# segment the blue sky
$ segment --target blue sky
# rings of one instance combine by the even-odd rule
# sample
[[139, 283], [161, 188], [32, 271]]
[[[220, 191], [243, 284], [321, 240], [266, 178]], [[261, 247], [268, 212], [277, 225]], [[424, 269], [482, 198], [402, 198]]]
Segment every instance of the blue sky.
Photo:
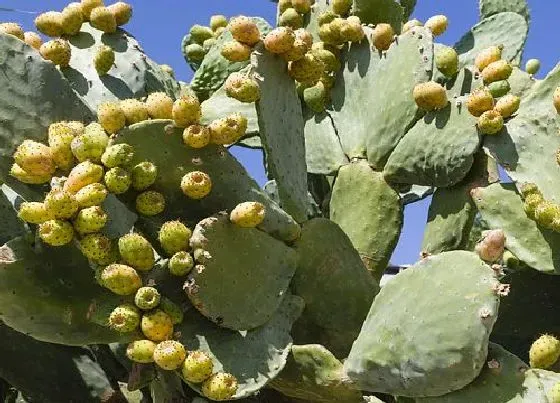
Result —
[[[178, 78], [188, 82], [192, 76], [192, 72], [185, 63], [180, 50], [181, 39], [193, 24], [208, 24], [210, 16], [214, 14], [223, 14], [230, 16], [241, 14], [261, 16], [273, 23], [275, 16], [275, 4], [265, 0], [164, 0], [160, 1], [134, 0], [129, 2], [134, 6], [134, 17], [126, 27], [139, 41], [149, 56], [157, 62], [169, 64], [173, 67]], [[528, 0], [531, 11], [531, 27], [525, 53], [526, 58], [540, 58], [542, 65], [540, 76], [546, 74], [560, 59], [560, 47], [555, 41], [555, 31], [560, 13], [560, 3], [556, 0]], [[446, 14], [450, 22], [449, 30], [438, 40], [446, 44], [453, 44], [465, 32], [478, 21], [478, 0], [419, 0], [413, 16], [423, 21], [435, 14]], [[401, 238], [391, 261], [396, 264], [412, 263], [417, 260], [430, 199], [407, 206], [405, 213], [405, 224]], [[68, 2], [59, 0], [1, 0], [0, 7], [8, 7], [37, 12], [62, 9]], [[260, 152], [237, 148], [234, 153], [258, 182], [262, 184], [266, 181]], [[3, 21], [18, 21], [27, 29], [33, 29], [34, 14], [5, 12], [0, 11]]]

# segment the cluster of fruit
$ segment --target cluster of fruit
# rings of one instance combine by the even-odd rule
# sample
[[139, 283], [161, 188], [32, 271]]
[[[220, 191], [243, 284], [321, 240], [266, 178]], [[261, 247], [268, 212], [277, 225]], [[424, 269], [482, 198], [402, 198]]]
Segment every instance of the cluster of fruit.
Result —
[[228, 23], [227, 17], [223, 15], [213, 15], [210, 20], [210, 26], [195, 25], [191, 27], [185, 49], [185, 54], [188, 62], [193, 63], [200, 63], [213, 45], [218, 37], [221, 35]]
[[311, 6], [316, 2], [313, 0], [280, 0], [278, 3], [279, 18], [278, 16], [278, 26], [286, 26], [295, 29], [303, 28], [304, 23], [304, 18], [311, 10]]
[[524, 209], [527, 216], [538, 223], [542, 227], [558, 232], [560, 232], [560, 204], [545, 199], [538, 186], [533, 183], [526, 183], [521, 188], [521, 194], [524, 201]]

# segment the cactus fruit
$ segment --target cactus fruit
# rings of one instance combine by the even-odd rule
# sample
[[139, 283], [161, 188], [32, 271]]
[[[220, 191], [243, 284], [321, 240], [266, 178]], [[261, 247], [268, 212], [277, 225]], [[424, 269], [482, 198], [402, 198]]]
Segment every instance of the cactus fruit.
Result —
[[105, 151], [101, 157], [101, 161], [106, 167], [111, 168], [122, 166], [126, 167], [131, 163], [134, 156], [134, 148], [128, 144], [118, 144], [107, 147]]
[[381, 23], [377, 24], [372, 32], [371, 37], [372, 42], [376, 49], [380, 51], [384, 51], [388, 50], [393, 40], [395, 34], [391, 24]]
[[170, 259], [168, 263], [168, 267], [171, 274], [175, 276], [184, 276], [188, 274], [192, 269], [194, 265], [194, 261], [191, 255], [187, 252], [183, 251], [179, 251], [173, 255]]
[[172, 255], [180, 251], [188, 249], [192, 231], [179, 221], [170, 221], [166, 222], [162, 225], [158, 234], [158, 239], [162, 247], [167, 254]]
[[558, 114], [560, 114], [560, 87], [557, 87], [554, 92], [553, 95], [553, 104]]
[[211, 179], [209, 175], [203, 172], [199, 171], [194, 171], [188, 173], [184, 175], [181, 181], [181, 189], [186, 196], [192, 199], [201, 199], [207, 196], [211, 191], [212, 187], [212, 183]]
[[249, 60], [251, 54], [252, 48], [247, 45], [234, 40], [227, 42], [223, 44], [221, 51], [221, 55], [226, 59], [232, 62], [241, 62]]
[[344, 41], [353, 42], [360, 42], [365, 38], [365, 33], [359, 17], [355, 16], [352, 16], [347, 19], [348, 23], [341, 32], [341, 36]]
[[184, 379], [193, 383], [200, 383], [212, 376], [213, 368], [213, 363], [210, 357], [203, 351], [196, 350], [189, 352], [181, 366], [181, 373]]
[[128, 304], [123, 304], [115, 308], [111, 313], [109, 317], [109, 324], [112, 329], [118, 332], [123, 333], [127, 333], [132, 332], [137, 329], [140, 323], [140, 313], [138, 309], [134, 305]]
[[153, 191], [146, 191], [137, 195], [135, 203], [136, 211], [141, 214], [147, 216], [151, 216], [159, 214], [163, 212], [165, 208], [165, 199], [163, 194], [159, 192]]
[[402, 32], [405, 33], [409, 31], [413, 28], [415, 27], [419, 27], [423, 26], [422, 22], [416, 19], [413, 19], [408, 21], [403, 25]]
[[186, 358], [186, 348], [180, 343], [173, 340], [166, 340], [157, 344], [153, 354], [154, 362], [161, 368], [165, 370], [174, 370], [178, 369]]
[[217, 29], [222, 27], [225, 28], [228, 24], [228, 20], [226, 16], [222, 15], [212, 15], [210, 19], [210, 26], [211, 30], [215, 32]]
[[92, 10], [97, 7], [101, 7], [105, 5], [103, 0], [81, 0], [81, 2], [82, 12], [86, 21], [90, 20]]
[[320, 81], [313, 86], [303, 89], [303, 98], [306, 105], [314, 112], [319, 113], [325, 110], [328, 97], [328, 93], [327, 88], [323, 82]]
[[139, 270], [144, 271], [150, 270], [153, 266], [155, 261], [154, 253], [151, 245], [145, 238], [138, 234], [132, 233], [123, 236], [119, 239], [118, 244], [119, 251], [122, 258], [125, 263]]
[[431, 17], [425, 22], [424, 26], [430, 30], [434, 36], [439, 36], [443, 34], [447, 30], [448, 24], [448, 20], [446, 16], [442, 15], [436, 15]]
[[83, 19], [82, 8], [78, 5], [67, 5], [61, 13], [62, 23], [62, 28], [65, 35], [71, 36], [76, 35], [79, 33], [83, 23]]
[[239, 204], [234, 208], [230, 214], [230, 221], [240, 227], [247, 228], [253, 228], [257, 226], [262, 223], [265, 217], [265, 207], [262, 203], [258, 202], [244, 202]]
[[79, 211], [76, 217], [73, 221], [74, 228], [77, 232], [81, 234], [85, 234], [97, 232], [101, 230], [106, 225], [108, 218], [107, 213], [99, 206], [92, 206]]
[[211, 38], [206, 40], [205, 40], [202, 45], [202, 46], [204, 53], [205, 54], [209, 52], [212, 47], [216, 43], [216, 39], [215, 38]]
[[501, 230], [491, 230], [483, 233], [483, 238], [481, 242], [477, 244], [475, 250], [484, 261], [492, 263], [498, 261], [502, 256], [504, 252], [506, 238], [504, 232]]
[[71, 194], [63, 190], [51, 190], [46, 196], [44, 202], [46, 208], [53, 214], [55, 218], [60, 219], [69, 219], [74, 216], [77, 211], [78, 211], [79, 205], [74, 196]]
[[30, 31], [24, 33], [24, 42], [28, 45], [37, 50], [39, 50], [41, 46], [43, 43], [41, 36], [34, 32]]
[[134, 294], [142, 285], [142, 280], [136, 271], [132, 267], [121, 264], [110, 264], [102, 270], [100, 277], [100, 281], [102, 285], [114, 293], [122, 296]]
[[[207, 53], [205, 49], [202, 45], [195, 43], [191, 43], [185, 47], [185, 54], [187, 58], [188, 61], [197, 63], [201, 63], [203, 60], [206, 54]], [[223, 56], [227, 58], [225, 55]]]
[[269, 52], [277, 54], [285, 53], [291, 49], [294, 43], [295, 39], [295, 35], [293, 30], [289, 27], [278, 27], [271, 31], [266, 35], [264, 39], [264, 43], [265, 47]]
[[99, 165], [93, 163], [89, 161], [84, 161], [75, 166], [71, 171], [63, 187], [64, 190], [72, 194], [76, 193], [85, 186], [98, 182], [103, 178], [103, 168]]
[[231, 374], [223, 372], [218, 372], [202, 383], [202, 394], [212, 400], [228, 400], [236, 394], [238, 387], [238, 383], [236, 378]]
[[494, 62], [501, 60], [502, 55], [503, 47], [502, 45], [493, 45], [483, 50], [475, 56], [475, 61], [474, 63], [478, 70], [481, 72], [489, 65]]
[[474, 116], [477, 117], [481, 116], [484, 112], [488, 111], [494, 108], [494, 100], [492, 95], [488, 88], [483, 87], [473, 90], [469, 95], [466, 102], [469, 113]]
[[337, 16], [338, 15], [331, 10], [327, 9], [318, 15], [317, 20], [317, 21], [320, 27], [321, 26], [328, 24], [334, 20]]
[[81, 134], [71, 126], [65, 122], [60, 122], [58, 123], [54, 123], [49, 126], [48, 133], [48, 144], [50, 148], [53, 161], [55, 162], [56, 166], [64, 170], [70, 170], [74, 163], [74, 156], [71, 149], [71, 143], [75, 136]]
[[99, 264], [108, 264], [114, 262], [118, 256], [114, 256], [114, 250], [113, 245], [110, 239], [104, 235], [95, 233], [93, 234], [89, 234], [83, 237], [79, 242], [79, 248], [85, 257]]
[[112, 67], [115, 62], [115, 53], [112, 48], [106, 45], [100, 45], [97, 49], [94, 58], [94, 66], [99, 76], [103, 76], [107, 74]]
[[160, 304], [161, 296], [157, 289], [153, 287], [140, 287], [136, 292], [134, 299], [135, 305], [139, 308], [143, 310], [148, 310], [156, 308]]
[[54, 246], [62, 246], [67, 244], [73, 240], [74, 232], [71, 224], [65, 221], [54, 219], [39, 224], [39, 235], [42, 240], [47, 244]]
[[119, 102], [106, 102], [99, 105], [97, 111], [98, 119], [99, 123], [109, 134], [113, 134], [117, 132], [124, 127], [126, 123], [126, 119], [125, 115], [120, 106]]
[[281, 54], [281, 55], [286, 62], [294, 61], [299, 60], [304, 57], [304, 55], [309, 51], [309, 46], [303, 41], [299, 39], [296, 39], [291, 49], [286, 52]]
[[430, 111], [444, 108], [448, 103], [447, 95], [445, 89], [439, 84], [433, 81], [422, 83], [416, 85], [413, 90], [413, 97], [418, 107], [424, 110]]
[[91, 123], [85, 128], [84, 133], [73, 138], [71, 142], [71, 151], [78, 161], [82, 162], [88, 160], [95, 162], [99, 162], [109, 141], [109, 138], [100, 124], [96, 123]]
[[127, 347], [126, 351], [126, 355], [131, 361], [139, 363], [149, 363], [153, 362], [153, 353], [157, 344], [150, 340], [138, 340], [130, 343]]
[[8, 23], [0, 23], [0, 33], [12, 35], [16, 37], [21, 40], [24, 40], [24, 32], [22, 28], [19, 24], [11, 22], [6, 22]]
[[256, 102], [260, 97], [260, 91], [258, 83], [253, 79], [242, 73], [233, 72], [227, 79], [224, 85], [227, 95], [241, 102], [249, 103]]
[[488, 84], [488, 88], [494, 98], [499, 98], [506, 95], [511, 89], [510, 85], [508, 80], [499, 80], [501, 81], [496, 81]]
[[325, 66], [317, 57], [310, 52], [309, 52], [301, 59], [290, 63], [288, 69], [290, 76], [299, 82], [313, 85], [320, 79], [323, 74]]
[[533, 368], [537, 368], [546, 369], [552, 366], [557, 361], [560, 356], [560, 341], [552, 335], [545, 334], [541, 336], [531, 345], [529, 353], [530, 366]]
[[132, 187], [136, 190], [144, 190], [153, 184], [156, 180], [158, 171], [156, 165], [150, 162], [145, 161], [140, 163], [139, 163], [133, 167], [131, 172], [132, 182]]
[[62, 13], [53, 11], [49, 11], [39, 15], [35, 18], [34, 23], [38, 31], [42, 33], [47, 36], [54, 37], [60, 36], [64, 33], [63, 28], [63, 24]]
[[192, 41], [193, 41], [198, 44], [202, 44], [205, 40], [212, 38], [214, 34], [212, 30], [208, 27], [199, 25], [193, 25], [190, 30], [189, 33]]
[[132, 181], [131, 174], [126, 169], [119, 167], [115, 167], [110, 169], [105, 173], [104, 180], [107, 190], [112, 193], [117, 194], [121, 194], [127, 192], [131, 185]]
[[335, 72], [339, 70], [341, 66], [339, 61], [334, 53], [329, 50], [325, 49], [316, 49], [311, 49], [311, 53], [319, 60], [323, 63], [324, 67], [324, 71], [329, 72]]
[[254, 21], [248, 17], [244, 16], [237, 16], [239, 17], [232, 18], [229, 23], [229, 29], [234, 39], [241, 43], [251, 46], [255, 45], [256, 43], [260, 41], [260, 33], [258, 27]]
[[481, 134], [488, 135], [494, 135], [500, 132], [504, 125], [504, 121], [502, 116], [499, 111], [494, 110], [496, 109], [492, 109], [485, 112], [478, 118], [477, 126]]
[[242, 137], [246, 133], [248, 121], [242, 114], [236, 112], [227, 116], [227, 117], [215, 120], [208, 126], [210, 133], [210, 140], [212, 144], [225, 145], [233, 143]]
[[554, 220], [560, 217], [560, 206], [555, 203], [545, 200], [538, 205], [535, 209], [535, 219], [539, 225], [545, 228], [551, 228], [553, 224]]
[[337, 14], [343, 16], [347, 15], [350, 11], [353, 3], [352, 0], [333, 0], [331, 4], [332, 11]]
[[540, 60], [536, 59], [530, 59], [526, 62], [525, 69], [528, 74], [534, 75], [538, 73], [540, 69], [541, 65]]
[[125, 99], [120, 102], [120, 106], [125, 116], [126, 122], [127, 125], [131, 125], [148, 119], [149, 117], [146, 105], [138, 100], [134, 99]]
[[452, 77], [457, 74], [458, 70], [459, 59], [457, 53], [453, 48], [445, 46], [437, 50], [435, 56], [435, 62], [437, 67], [439, 71], [447, 77]]
[[172, 116], [176, 126], [184, 128], [192, 124], [199, 123], [201, 116], [201, 108], [199, 100], [194, 96], [185, 96], [176, 100], [173, 105], [172, 110]]
[[280, 16], [278, 20], [278, 26], [283, 27], [288, 27], [292, 29], [299, 29], [303, 27], [304, 23], [304, 19], [302, 15], [295, 9], [290, 7], [285, 10]]
[[108, 193], [107, 189], [103, 184], [99, 183], [93, 183], [86, 186], [81, 189], [75, 194], [75, 198], [80, 208], [85, 208], [102, 204], [106, 198]]
[[489, 64], [481, 73], [484, 83], [488, 84], [497, 81], [504, 80], [508, 79], [512, 72], [512, 67], [510, 63], [504, 60], [499, 60]]
[[158, 308], [162, 310], [171, 318], [173, 325], [179, 324], [183, 322], [184, 316], [182, 308], [178, 305], [174, 303], [166, 297], [162, 297]]
[[154, 119], [172, 119], [173, 101], [168, 95], [162, 92], [154, 92], [149, 95], [146, 100], [145, 103], [147, 111], [150, 117]]
[[19, 206], [18, 217], [22, 220], [32, 224], [40, 224], [47, 221], [54, 219], [54, 214], [50, 210], [46, 208], [45, 204], [40, 202], [24, 202]]
[[144, 335], [149, 339], [155, 342], [161, 342], [170, 339], [173, 333], [173, 324], [170, 316], [160, 309], [155, 309], [157, 310], [150, 311], [144, 314], [141, 321], [141, 328]]
[[116, 32], [117, 27], [116, 18], [114, 14], [107, 7], [101, 6], [100, 7], [96, 7], [91, 11], [89, 19], [91, 26], [97, 29], [106, 33], [112, 33]]
[[32, 140], [24, 140], [17, 148], [14, 154], [14, 159], [17, 165], [18, 165], [28, 173], [34, 175], [41, 175], [52, 174], [56, 169], [50, 148], [45, 145]]
[[532, 219], [533, 219], [537, 218], [535, 216], [536, 210], [539, 205], [544, 202], [544, 198], [543, 198], [542, 194], [538, 193], [534, 194], [529, 194], [525, 196], [524, 205], [524, 210], [528, 217]]
[[17, 164], [13, 164], [10, 169], [10, 176], [14, 177], [19, 181], [23, 183], [30, 184], [43, 184], [49, 182], [51, 178], [51, 174], [33, 174], [26, 171], [20, 166]]
[[195, 124], [191, 125], [184, 129], [183, 134], [183, 140], [184, 144], [190, 147], [197, 149], [202, 148], [206, 146], [210, 143], [211, 134], [209, 128], [205, 126]]
[[121, 26], [128, 23], [132, 16], [133, 10], [131, 5], [121, 1], [115, 3], [108, 6], [109, 11], [114, 15], [117, 26]]

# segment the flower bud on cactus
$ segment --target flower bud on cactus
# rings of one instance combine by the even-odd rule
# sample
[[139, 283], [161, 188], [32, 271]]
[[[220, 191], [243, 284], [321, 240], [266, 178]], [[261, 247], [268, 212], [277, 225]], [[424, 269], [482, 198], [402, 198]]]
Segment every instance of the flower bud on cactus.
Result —
[[[192, 43], [192, 44], [187, 45], [184, 50], [185, 53], [188, 61], [191, 62], [197, 63], [201, 63], [205, 56], [207, 52], [203, 45], [201, 45], [196, 43]], [[227, 58], [225, 55], [223, 56]]]
[[469, 113], [477, 118], [487, 111], [493, 109], [494, 105], [494, 100], [492, 95], [490, 91], [486, 87], [482, 87], [474, 90], [469, 95], [466, 102]]
[[83, 23], [83, 18], [82, 7], [79, 5], [68, 5], [63, 9], [62, 13], [62, 28], [65, 35], [71, 36], [76, 35], [79, 33]]
[[111, 264], [104, 268], [101, 273], [100, 279], [102, 285], [117, 295], [132, 295], [141, 287], [142, 281], [137, 272], [132, 267], [120, 264]]
[[475, 250], [484, 261], [492, 263], [498, 261], [502, 256], [504, 252], [505, 243], [506, 239], [504, 232], [500, 229], [498, 230], [490, 230], [483, 233], [483, 238], [481, 242], [476, 245]]
[[212, 376], [213, 368], [213, 363], [210, 357], [203, 351], [196, 350], [194, 351], [190, 351], [187, 356], [181, 367], [181, 371], [183, 378], [189, 382], [196, 383], [201, 383]]
[[479, 130], [481, 134], [486, 135], [494, 135], [499, 133], [502, 129], [504, 125], [504, 121], [502, 116], [499, 112], [493, 109], [483, 113], [478, 119], [477, 125]]
[[158, 236], [158, 239], [162, 247], [167, 254], [171, 255], [182, 250], [187, 250], [189, 246], [189, 241], [192, 234], [191, 230], [179, 221], [168, 221], [161, 226]]
[[230, 97], [242, 102], [249, 103], [256, 102], [260, 97], [260, 89], [258, 83], [253, 79], [246, 76], [245, 74], [235, 72], [230, 74], [225, 83], [226, 94]]
[[257, 226], [262, 223], [265, 217], [265, 208], [263, 204], [259, 202], [244, 202], [239, 204], [234, 208], [230, 214], [230, 221], [240, 227], [248, 228], [252, 228]]
[[393, 40], [395, 34], [391, 24], [381, 23], [376, 25], [371, 35], [371, 39], [373, 44], [376, 49], [380, 51], [384, 51], [388, 50]]
[[45, 145], [32, 140], [24, 140], [17, 148], [14, 154], [14, 161], [26, 172], [33, 175], [46, 175], [54, 173], [56, 167], [52, 155], [51, 149]]
[[264, 42], [265, 47], [269, 52], [277, 54], [285, 53], [291, 49], [295, 40], [295, 35], [292, 29], [288, 27], [278, 27], [273, 30], [266, 35]]
[[247, 45], [234, 40], [227, 42], [223, 44], [221, 51], [221, 55], [226, 59], [232, 62], [240, 62], [249, 60], [251, 54], [252, 48]]
[[176, 100], [173, 105], [172, 110], [172, 115], [176, 126], [184, 128], [192, 124], [199, 123], [201, 116], [201, 108], [199, 100], [194, 96], [185, 96]]
[[81, 0], [82, 12], [86, 21], [90, 20], [91, 13], [94, 8], [104, 6], [104, 1], [102, 0]]
[[158, 192], [154, 191], [146, 191], [139, 194], [136, 198], [135, 204], [136, 210], [139, 213], [146, 216], [151, 216], [159, 214], [163, 212], [165, 208], [165, 200], [164, 195]]
[[47, 221], [51, 220], [55, 218], [53, 213], [47, 209], [44, 203], [38, 202], [24, 202], [19, 206], [18, 217], [19, 218], [31, 224], [40, 224]]
[[39, 224], [39, 235], [42, 240], [47, 244], [54, 246], [62, 246], [67, 244], [73, 239], [74, 233], [73, 229], [71, 224], [65, 221], [54, 219]]
[[232, 18], [229, 23], [229, 28], [233, 38], [239, 42], [243, 43], [247, 45], [252, 46], [260, 41], [260, 33], [258, 27], [254, 21], [250, 18], [245, 16], [237, 16], [239, 17]]
[[529, 352], [529, 356], [530, 366], [533, 368], [537, 368], [546, 369], [552, 366], [557, 361], [560, 356], [560, 341], [552, 335], [544, 334], [537, 339], [531, 346]]
[[99, 76], [103, 76], [107, 74], [112, 67], [115, 61], [115, 53], [112, 48], [106, 45], [100, 45], [97, 49], [94, 58], [94, 66]]
[[71, 171], [64, 185], [63, 189], [69, 193], [74, 194], [87, 185], [94, 183], [99, 182], [103, 176], [103, 168], [99, 165], [92, 163], [89, 161], [84, 161], [75, 166]]
[[231, 374], [223, 372], [218, 372], [202, 383], [202, 394], [212, 400], [228, 400], [236, 394], [238, 387], [238, 383], [236, 378]]
[[519, 96], [514, 95], [510, 94], [505, 95], [496, 102], [494, 109], [498, 111], [502, 116], [502, 117], [507, 118], [513, 115], [519, 108], [521, 100]]
[[118, 332], [123, 333], [127, 333], [132, 332], [137, 329], [140, 323], [140, 313], [138, 309], [133, 305], [129, 304], [124, 304], [115, 308], [111, 313], [109, 317], [109, 324], [111, 328]]
[[88, 160], [95, 162], [99, 162], [109, 141], [109, 138], [100, 124], [96, 123], [90, 123], [85, 129], [84, 133], [73, 138], [71, 142], [71, 150], [75, 157], [81, 162]]
[[203, 44], [204, 41], [213, 37], [214, 35], [213, 31], [209, 27], [200, 25], [197, 24], [192, 26], [189, 32], [191, 40], [198, 44]]
[[210, 142], [211, 134], [209, 128], [201, 125], [195, 124], [196, 125], [191, 125], [184, 129], [183, 134], [183, 140], [184, 144], [190, 147], [198, 149], [207, 146]]
[[71, 50], [70, 46], [66, 40], [60, 39], [55, 39], [45, 43], [40, 47], [39, 51], [43, 58], [50, 61], [55, 64], [63, 68], [68, 67], [70, 62], [71, 56]]
[[13, 164], [10, 169], [10, 175], [14, 177], [19, 181], [23, 183], [30, 184], [43, 184], [49, 182], [52, 176], [51, 174], [33, 174], [26, 171], [21, 167], [17, 164]]
[[331, 3], [331, 7], [334, 13], [335, 13], [342, 16], [348, 15], [352, 6], [353, 2], [352, 0], [333, 0]]
[[117, 132], [125, 126], [126, 122], [125, 115], [120, 106], [119, 102], [106, 102], [99, 105], [97, 111], [98, 119], [99, 123], [109, 134], [113, 134]]
[[184, 251], [179, 251], [173, 255], [170, 259], [168, 263], [168, 267], [171, 274], [177, 276], [184, 276], [188, 274], [192, 270], [194, 263], [192, 256], [188, 252]]
[[149, 115], [151, 117], [154, 119], [172, 119], [173, 100], [169, 96], [162, 92], [156, 92], [150, 94], [147, 98], [145, 102], [146, 108]]
[[153, 362], [153, 353], [156, 347], [156, 343], [150, 340], [138, 340], [130, 343], [127, 347], [126, 351], [126, 355], [131, 361], [139, 363], [149, 363]]
[[416, 19], [413, 19], [408, 21], [403, 25], [402, 32], [403, 33], [405, 33], [415, 27], [419, 27], [423, 26], [422, 22]]
[[114, 14], [106, 7], [101, 6], [93, 9], [90, 14], [90, 25], [95, 28], [106, 33], [112, 33], [116, 32], [117, 27], [116, 18]]
[[489, 64], [481, 73], [483, 80], [485, 84], [508, 79], [512, 72], [512, 67], [510, 63], [504, 60], [499, 60]]
[[481, 51], [475, 58], [475, 65], [478, 69], [481, 73], [486, 67], [492, 63], [500, 60], [502, 56], [503, 46], [501, 45], [493, 45]]
[[85, 234], [97, 232], [101, 230], [106, 225], [108, 218], [107, 213], [99, 206], [93, 206], [80, 210], [77, 215], [73, 222], [74, 228], [77, 232], [81, 234]]
[[228, 24], [228, 20], [226, 16], [222, 15], [212, 15], [210, 19], [210, 27], [212, 31], [216, 31], [218, 28], [222, 27], [226, 27]]
[[0, 23], [0, 33], [12, 35], [16, 37], [21, 40], [24, 40], [24, 32], [22, 28], [19, 24], [11, 22], [6, 22], [8, 23]]
[[24, 40], [26, 44], [37, 50], [39, 50], [41, 46], [43, 43], [41, 36], [34, 32], [30, 31], [24, 33]]
[[181, 183], [181, 189], [186, 196], [192, 199], [201, 199], [207, 196], [211, 191], [212, 187], [212, 183], [210, 177], [206, 173], [198, 171], [194, 171], [188, 173], [183, 176]]
[[288, 69], [290, 76], [299, 82], [314, 85], [321, 77], [325, 68], [323, 62], [310, 52], [309, 52], [301, 59], [290, 63]]
[[82, 188], [75, 194], [75, 198], [78, 203], [80, 208], [85, 208], [93, 206], [102, 204], [106, 198], [108, 193], [107, 189], [103, 184], [99, 183], [93, 183]]
[[424, 26], [430, 30], [434, 36], [439, 36], [443, 34], [447, 30], [448, 24], [448, 18], [444, 15], [436, 15], [431, 17], [425, 22]]
[[88, 234], [81, 239], [78, 246], [85, 257], [101, 265], [106, 264], [114, 263], [118, 258], [114, 252], [114, 248], [110, 239], [104, 235], [95, 233], [93, 234]]
[[121, 1], [115, 3], [108, 6], [109, 11], [114, 15], [117, 26], [121, 26], [127, 24], [131, 18], [133, 13], [133, 9], [131, 5]]
[[73, 195], [63, 190], [51, 190], [46, 196], [44, 202], [46, 208], [53, 214], [55, 218], [60, 219], [69, 219], [75, 215], [79, 207], [78, 203]]
[[144, 310], [154, 309], [158, 306], [160, 302], [161, 296], [157, 289], [153, 287], [140, 287], [136, 292], [135, 296], [134, 301], [137, 307]]
[[173, 333], [173, 324], [170, 316], [160, 309], [154, 310], [144, 314], [141, 321], [141, 327], [142, 331], [147, 338], [155, 342], [159, 342], [170, 339]]
[[142, 190], [146, 189], [150, 186], [155, 183], [157, 176], [157, 168], [152, 162], [144, 161], [134, 166], [131, 173], [132, 179], [132, 187], [136, 190]]
[[435, 62], [437, 67], [439, 71], [447, 77], [453, 77], [457, 73], [459, 61], [457, 53], [452, 47], [445, 46], [437, 50], [435, 57]]
[[280, 16], [278, 20], [278, 26], [284, 27], [288, 27], [295, 30], [303, 27], [304, 23], [304, 19], [302, 15], [294, 8], [290, 7], [285, 10]]
[[124, 262], [139, 270], [145, 271], [149, 270], [153, 267], [155, 260], [154, 253], [151, 245], [145, 238], [138, 234], [133, 233], [122, 236], [119, 240], [118, 245], [120, 254]]
[[184, 346], [180, 343], [176, 341], [172, 340], [167, 340], [159, 343], [156, 347], [153, 354], [154, 362], [161, 368], [165, 370], [174, 370], [178, 369], [186, 358], [186, 350]]
[[413, 96], [418, 107], [424, 110], [430, 111], [433, 110], [441, 109], [447, 106], [448, 102], [446, 91], [441, 85], [433, 81], [422, 83], [416, 85], [413, 90]]
[[53, 11], [48, 11], [37, 16], [34, 22], [37, 30], [47, 36], [54, 37], [60, 36], [64, 33], [63, 28], [63, 22], [62, 13]]
[[533, 75], [537, 74], [540, 69], [541, 65], [540, 61], [537, 59], [531, 59], [526, 62], [525, 69], [527, 73]]
[[108, 191], [115, 194], [120, 194], [125, 193], [129, 189], [132, 182], [131, 175], [126, 169], [120, 167], [116, 167], [110, 169], [105, 173], [104, 180]]
[[148, 120], [149, 116], [145, 104], [135, 99], [125, 99], [120, 102], [121, 109], [125, 115], [126, 123], [127, 125], [131, 125], [143, 121]]
[[126, 167], [131, 163], [134, 157], [134, 148], [128, 144], [123, 143], [110, 146], [106, 148], [104, 153], [101, 157], [101, 161], [106, 167], [111, 168], [122, 166]]

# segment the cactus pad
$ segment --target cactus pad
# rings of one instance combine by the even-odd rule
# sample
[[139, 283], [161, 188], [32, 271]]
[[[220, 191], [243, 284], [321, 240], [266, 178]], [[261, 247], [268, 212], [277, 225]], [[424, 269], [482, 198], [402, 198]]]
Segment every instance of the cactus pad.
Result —
[[305, 114], [306, 121], [304, 130], [305, 136], [305, 145], [307, 168], [307, 172], [318, 174], [331, 174], [337, 172], [340, 167], [348, 162], [348, 159], [342, 150], [340, 140], [330, 115], [326, 112], [315, 114], [308, 110]]
[[479, 3], [481, 18], [485, 18], [490, 16], [496, 14], [503, 12], [514, 12], [524, 16], [527, 21], [529, 21], [529, 10], [527, 0], [480, 0], [480, 5]]
[[404, 10], [402, 6], [397, 1], [391, 0], [355, 0], [353, 7], [353, 14], [357, 15], [361, 19], [362, 23], [369, 24], [387, 23], [391, 24], [395, 32], [400, 32], [401, 26], [403, 20]]

